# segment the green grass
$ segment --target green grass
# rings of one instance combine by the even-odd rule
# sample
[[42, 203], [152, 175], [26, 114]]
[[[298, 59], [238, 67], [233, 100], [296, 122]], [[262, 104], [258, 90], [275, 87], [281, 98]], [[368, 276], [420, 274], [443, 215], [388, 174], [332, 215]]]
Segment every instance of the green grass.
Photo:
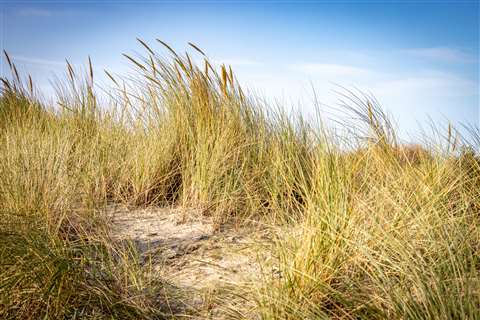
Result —
[[264, 275], [253, 287], [237, 289], [255, 301], [254, 314], [264, 319], [480, 319], [480, 226], [480, 160], [475, 151], [480, 147], [479, 127], [468, 127], [467, 136], [461, 136], [453, 127], [441, 130], [423, 146], [406, 146], [399, 143], [390, 120], [375, 100], [347, 91], [344, 111], [357, 118], [355, 125], [344, 123], [342, 135], [319, 124], [272, 107], [242, 91], [230, 67], [214, 67], [196, 46], [192, 46], [203, 61], [197, 66], [189, 55], [180, 56], [165, 44], [169, 58], [164, 58], [140, 41], [147, 53], [143, 58], [126, 56], [137, 70], [124, 79], [107, 72], [112, 81], [108, 103], [96, 94], [91, 61], [86, 76], [80, 75], [68, 64], [65, 80], [59, 84], [55, 107], [36, 98], [38, 94], [31, 79], [22, 80], [11, 61], [12, 78], [3, 80], [0, 102], [0, 316], [4, 318], [33, 319], [90, 318], [155, 319], [169, 316], [168, 303], [177, 293], [147, 267], [141, 265], [133, 248], [112, 242], [104, 212], [107, 204], [120, 203], [133, 207], [174, 205], [201, 208], [203, 214], [212, 216], [218, 227], [228, 222], [242, 224], [255, 219], [271, 227], [273, 260], [264, 261], [264, 271], [276, 267], [279, 276]]

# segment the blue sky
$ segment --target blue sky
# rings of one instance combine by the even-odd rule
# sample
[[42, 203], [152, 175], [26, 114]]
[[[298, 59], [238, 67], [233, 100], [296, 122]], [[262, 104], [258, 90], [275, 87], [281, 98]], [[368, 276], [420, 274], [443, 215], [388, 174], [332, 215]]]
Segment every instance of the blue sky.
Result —
[[[135, 54], [142, 51], [135, 38], [139, 37], [154, 45], [154, 38], [160, 38], [180, 51], [187, 49], [187, 42], [197, 43], [214, 61], [231, 64], [244, 86], [268, 98], [274, 97], [287, 105], [298, 109], [308, 115], [312, 113], [312, 85], [321, 103], [333, 106], [339, 98], [335, 93], [339, 85], [351, 88], [355, 87], [372, 93], [394, 117], [403, 132], [414, 132], [418, 124], [425, 125], [428, 117], [437, 122], [445, 121], [479, 123], [479, 1], [304, 1], [292, 2], [278, 1], [258, 2], [250, 1], [218, 2], [214, 1], [164, 2], [105, 2], [95, 1], [73, 2], [18, 1], [14, 2], [0, 2], [1, 14], [1, 47], [10, 53], [21, 68], [29, 71], [41, 88], [47, 88], [54, 73], [59, 74], [63, 71], [65, 58], [77, 65], [83, 65], [90, 54], [96, 69], [124, 73], [130, 68], [121, 53]], [[6, 72], [5, 63], [2, 59], [2, 75]]]

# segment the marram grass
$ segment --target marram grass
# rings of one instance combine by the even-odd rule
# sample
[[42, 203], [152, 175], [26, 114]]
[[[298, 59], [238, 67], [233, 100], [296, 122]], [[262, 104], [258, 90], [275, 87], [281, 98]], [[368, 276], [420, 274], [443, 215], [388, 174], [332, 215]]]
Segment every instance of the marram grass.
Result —
[[188, 54], [181, 55], [159, 40], [169, 55], [165, 58], [139, 39], [147, 54], [143, 57], [126, 56], [136, 71], [124, 78], [105, 71], [112, 84], [107, 97], [97, 94], [91, 59], [84, 77], [68, 63], [65, 81], [58, 83], [55, 106], [42, 101], [31, 78], [23, 79], [10, 58], [4, 54], [13, 76], [2, 80], [0, 103], [0, 317], [7, 319], [76, 319], [85, 318], [156, 319], [176, 316], [164, 306], [178, 294], [167, 283], [140, 265], [132, 247], [112, 243], [104, 213], [107, 204], [122, 203], [131, 206], [184, 206], [201, 208], [204, 215], [211, 215], [218, 226], [231, 221], [241, 224], [255, 219], [270, 226], [272, 258], [263, 262], [263, 270], [278, 270], [273, 276], [266, 271], [259, 282], [237, 289], [255, 306], [247, 312], [229, 312], [239, 318], [284, 319], [480, 319], [480, 157], [480, 130], [470, 125], [462, 136], [451, 126], [423, 145], [402, 145], [397, 138], [391, 121], [374, 99], [346, 91], [343, 111], [356, 118], [356, 122], [342, 124], [344, 130], [336, 131], [274, 108], [242, 90], [230, 66], [215, 67], [197, 46], [190, 44], [201, 63]]

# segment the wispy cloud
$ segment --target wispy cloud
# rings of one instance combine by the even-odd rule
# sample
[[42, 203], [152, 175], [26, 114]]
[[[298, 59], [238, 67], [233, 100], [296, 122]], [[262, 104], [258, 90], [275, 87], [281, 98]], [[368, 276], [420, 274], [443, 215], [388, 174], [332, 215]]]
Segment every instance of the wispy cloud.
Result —
[[449, 62], [459, 62], [463, 63], [470, 62], [474, 62], [476, 58], [461, 50], [453, 48], [445, 47], [432, 47], [430, 48], [415, 48], [403, 50], [407, 54], [418, 57]]
[[263, 65], [261, 62], [250, 59], [233, 58], [221, 59], [217, 58], [213, 61], [217, 64], [222, 64], [229, 65], [233, 67], [252, 66], [259, 66]]
[[452, 73], [438, 72], [436, 71], [425, 74], [415, 74], [408, 77], [393, 79], [379, 83], [374, 86], [374, 90], [380, 95], [396, 97], [407, 95], [417, 96], [442, 97], [461, 97], [474, 95], [478, 95], [478, 84], [473, 81]]
[[37, 8], [21, 8], [23, 9], [19, 9], [17, 13], [19, 16], [26, 17], [50, 17], [53, 15], [53, 11], [45, 9]]
[[59, 61], [53, 60], [49, 60], [38, 58], [28, 57], [16, 55], [15, 55], [11, 57], [13, 61], [16, 62], [33, 65], [39, 66], [52, 67], [64, 67], [66, 66], [66, 62]]
[[336, 64], [309, 63], [308, 63], [302, 63], [298, 64], [294, 64], [290, 66], [291, 69], [297, 71], [307, 74], [312, 75], [320, 75], [326, 77], [354, 77], [371, 75], [372, 71], [367, 69], [348, 65]]

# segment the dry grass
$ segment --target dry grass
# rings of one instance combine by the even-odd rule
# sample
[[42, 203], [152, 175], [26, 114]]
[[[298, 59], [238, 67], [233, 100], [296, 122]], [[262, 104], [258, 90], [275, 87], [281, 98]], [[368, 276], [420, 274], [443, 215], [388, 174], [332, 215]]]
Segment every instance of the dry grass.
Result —
[[[175, 313], [167, 307], [178, 293], [138, 260], [133, 248], [112, 242], [103, 210], [108, 203], [122, 203], [133, 207], [174, 205], [200, 208], [204, 214], [212, 216], [218, 227], [228, 222], [245, 223], [253, 219], [271, 226], [273, 260], [264, 261], [264, 270], [277, 270], [273, 276], [266, 271], [261, 282], [231, 290], [253, 301], [253, 309], [243, 312], [241, 303], [228, 313], [236, 318], [291, 319], [385, 319], [476, 319], [480, 308], [479, 213], [480, 168], [478, 127], [468, 127], [469, 137], [462, 137], [451, 127], [424, 146], [401, 146], [390, 120], [375, 100], [349, 92], [343, 97], [344, 108], [358, 120], [343, 125], [350, 134], [340, 137], [318, 124], [272, 108], [243, 92], [229, 67], [215, 68], [195, 45], [190, 45], [204, 60], [199, 67], [188, 54], [180, 55], [160, 40], [170, 55], [164, 59], [143, 41], [139, 42], [146, 50], [146, 57], [128, 57], [137, 73], [122, 78], [107, 72], [112, 82], [109, 103], [100, 103], [90, 59], [86, 76], [79, 75], [68, 63], [65, 81], [58, 84], [58, 106], [50, 106], [37, 99], [32, 79], [22, 80], [9, 56], [12, 78], [3, 80], [0, 102], [0, 244], [0, 316], [4, 318], [164, 318]], [[349, 149], [340, 148], [337, 141], [348, 141]]]

